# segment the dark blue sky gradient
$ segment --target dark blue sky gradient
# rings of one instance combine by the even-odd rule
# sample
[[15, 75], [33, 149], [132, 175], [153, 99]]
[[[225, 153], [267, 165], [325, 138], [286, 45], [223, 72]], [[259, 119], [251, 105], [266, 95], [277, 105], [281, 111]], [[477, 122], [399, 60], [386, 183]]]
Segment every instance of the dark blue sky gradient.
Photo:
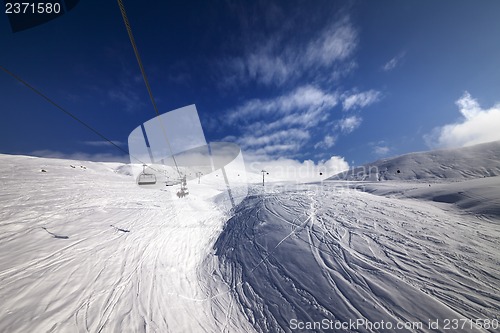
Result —
[[[423, 137], [436, 127], [455, 122], [461, 117], [455, 102], [467, 91], [486, 108], [500, 101], [500, 2], [493, 0], [471, 1], [325, 1], [125, 1], [125, 6], [160, 112], [165, 112], [191, 104], [196, 104], [208, 141], [231, 140], [238, 142], [251, 157], [275, 159], [283, 157], [299, 160], [324, 160], [334, 155], [343, 156], [347, 162], [364, 163], [385, 156], [429, 149]], [[128, 135], [137, 126], [155, 116], [116, 2], [83, 0], [75, 9], [57, 19], [26, 31], [12, 33], [6, 15], [0, 15], [0, 64], [21, 77], [106, 136], [122, 144], [125, 150]], [[111, 146], [99, 144], [100, 138], [0, 71], [0, 153], [60, 155], [82, 154], [97, 159], [118, 159], [121, 153]], [[242, 142], [252, 135], [251, 124], [275, 121], [280, 109], [234, 122], [228, 121], [229, 116], [251, 101], [269, 102], [291, 94], [301, 87], [310, 87], [339, 98], [335, 106], [327, 107], [320, 113], [325, 119], [304, 129], [301, 138], [278, 139], [272, 134], [301, 126], [283, 126], [260, 133], [266, 140], [254, 145]], [[353, 47], [346, 57], [318, 66], [302, 61], [316, 57], [303, 50], [326, 31], [333, 34], [339, 26], [348, 27], [353, 34]], [[267, 79], [265, 73], [237, 69], [237, 63], [265, 63], [259, 57], [267, 54], [286, 61], [286, 77]], [[368, 91], [377, 92], [377, 100], [355, 109], [343, 110], [342, 103], [347, 96]], [[342, 130], [339, 124], [348, 117], [356, 117], [359, 123], [351, 130]], [[334, 145], [319, 144], [327, 136], [335, 137]], [[266, 148], [285, 144], [296, 147], [274, 150]], [[387, 70], [382, 67], [395, 58], [395, 67]]]

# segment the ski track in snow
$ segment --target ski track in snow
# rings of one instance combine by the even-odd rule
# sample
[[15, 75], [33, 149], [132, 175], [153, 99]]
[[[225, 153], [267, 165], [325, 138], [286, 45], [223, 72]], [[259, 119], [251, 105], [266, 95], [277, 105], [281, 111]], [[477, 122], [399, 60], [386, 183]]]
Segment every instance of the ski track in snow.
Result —
[[[167, 191], [138, 189], [128, 176], [117, 173], [111, 164], [30, 158], [4, 155], [0, 167], [0, 300], [0, 332], [291, 332], [290, 320], [319, 321], [325, 318], [343, 321], [365, 318], [371, 321], [410, 321], [427, 323], [428, 319], [477, 318], [500, 319], [500, 221], [437, 206], [424, 201], [379, 196], [337, 186], [334, 182], [317, 185], [302, 185], [285, 188], [251, 186], [249, 195], [237, 208], [232, 216], [226, 216], [209, 200], [191, 195], [181, 200]], [[483, 332], [488, 330], [466, 330], [462, 332]], [[359, 332], [378, 331], [360, 328]]]
[[[361, 318], [374, 322], [420, 322], [426, 325], [429, 319], [478, 318], [500, 319], [500, 234], [497, 222], [467, 214], [447, 212], [429, 204], [416, 201], [387, 198], [325, 184], [320, 192], [317, 186], [303, 186], [287, 192], [248, 198], [228, 223], [215, 247], [222, 264], [218, 273], [234, 288], [233, 296], [240, 306], [240, 310], [259, 332], [291, 332], [289, 320], [294, 319], [305, 322], [320, 321], [325, 318], [344, 322]], [[360, 333], [378, 330], [359, 329]], [[461, 332], [488, 331], [470, 329]]]
[[[204, 273], [201, 265], [224, 222], [222, 214], [207, 203], [190, 199], [176, 202], [178, 209], [172, 209], [172, 200], [180, 200], [164, 191], [138, 189], [130, 178], [116, 173], [98, 163], [86, 162], [86, 169], [70, 167], [71, 161], [47, 160], [48, 165], [39, 166], [40, 161], [18, 156], [3, 160], [0, 196], [2, 206], [0, 220], [0, 332], [218, 332], [210, 307], [209, 296], [200, 281]], [[48, 172], [39, 172], [42, 167]]]

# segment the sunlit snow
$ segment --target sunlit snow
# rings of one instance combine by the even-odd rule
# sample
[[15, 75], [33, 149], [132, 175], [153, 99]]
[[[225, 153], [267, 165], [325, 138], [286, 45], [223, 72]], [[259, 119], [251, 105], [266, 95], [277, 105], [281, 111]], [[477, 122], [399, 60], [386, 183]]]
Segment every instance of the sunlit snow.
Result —
[[[208, 177], [190, 181], [187, 186], [198, 190], [182, 199], [175, 196], [175, 187], [144, 191], [136, 186], [127, 166], [122, 164], [0, 155], [0, 332], [293, 332], [295, 323], [318, 322], [324, 319], [341, 322], [362, 319], [373, 322], [422, 322], [424, 332], [436, 331], [427, 327], [429, 321], [459, 318], [500, 320], [500, 199], [497, 155], [471, 166], [466, 159], [450, 158], [447, 151], [432, 153], [455, 163], [441, 163], [443, 177], [360, 182], [331, 180], [310, 184], [261, 183], [261, 175], [249, 174], [249, 195], [233, 210], [220, 209], [222, 189], [210, 185]], [[432, 163], [393, 165], [386, 161], [387, 170], [406, 168], [398, 174], [436, 174]], [[445, 177], [462, 173], [454, 169], [470, 169], [468, 180]], [[461, 332], [495, 332], [493, 328], [488, 329], [473, 328]], [[376, 332], [385, 330], [359, 328], [345, 331]]]

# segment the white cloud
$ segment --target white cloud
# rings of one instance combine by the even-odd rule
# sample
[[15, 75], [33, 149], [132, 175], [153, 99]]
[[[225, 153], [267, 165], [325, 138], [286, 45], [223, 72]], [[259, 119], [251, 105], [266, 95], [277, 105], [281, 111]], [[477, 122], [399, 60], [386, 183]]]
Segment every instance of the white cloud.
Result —
[[[310, 85], [306, 85], [297, 88], [289, 93], [269, 99], [254, 99], [246, 102], [240, 106], [226, 112], [223, 121], [227, 121], [232, 126], [238, 128], [241, 134], [238, 138], [233, 137], [228, 140], [237, 142], [246, 153], [274, 156], [286, 156], [296, 152], [310, 140], [310, 129], [327, 120], [331, 109], [337, 105], [338, 97], [336, 93], [330, 93]], [[326, 142], [331, 146], [332, 142]]]
[[278, 155], [282, 156], [284, 153], [295, 152], [299, 150], [302, 145], [298, 143], [292, 142], [293, 143], [281, 144], [275, 144], [263, 146], [259, 148], [251, 150], [245, 150], [245, 154], [249, 153], [249, 154], [263, 157], [270, 158], [270, 155]]
[[350, 94], [352, 95], [346, 95], [342, 96], [343, 102], [342, 101], [343, 107], [345, 111], [358, 108], [363, 108], [380, 100], [381, 94], [379, 91], [374, 90], [365, 91], [365, 92]]
[[335, 144], [336, 138], [332, 136], [328, 135], [326, 136], [325, 136], [324, 140], [323, 140], [326, 147], [326, 148], [330, 148], [331, 147]]
[[463, 117], [460, 121], [442, 126], [434, 129], [431, 133], [424, 136], [424, 139], [430, 147], [459, 147], [468, 146], [481, 143], [500, 140], [500, 132], [499, 128], [500, 122], [500, 103], [488, 109], [482, 109], [477, 101], [466, 91], [461, 98], [456, 101], [456, 105], [459, 107], [459, 111]]
[[245, 154], [247, 169], [249, 172], [258, 173], [262, 170], [269, 172], [269, 178], [274, 180], [295, 181], [299, 182], [318, 181], [328, 178], [328, 177], [349, 169], [349, 164], [345, 161], [343, 157], [337, 156], [333, 156], [328, 160], [316, 163], [310, 160], [306, 160], [302, 162], [296, 160], [283, 158], [275, 160], [252, 160], [252, 156], [247, 157]]
[[389, 145], [384, 140], [380, 140], [380, 141], [369, 142], [368, 145], [372, 147], [372, 152], [379, 157], [382, 157], [388, 155], [391, 151], [391, 149]]
[[264, 115], [271, 116], [282, 115], [287, 115], [299, 111], [332, 108], [338, 103], [338, 95], [325, 92], [320, 89], [310, 85], [305, 85], [298, 88], [288, 94], [271, 99], [253, 99], [234, 109], [228, 112], [225, 119], [231, 123], [240, 120], [248, 121], [250, 119], [254, 119]]
[[362, 122], [362, 118], [358, 116], [349, 116], [351, 117], [344, 118], [340, 120], [339, 124], [341, 131], [347, 134], [350, 133], [360, 126], [361, 122]]
[[256, 147], [269, 145], [271, 144], [275, 145], [279, 143], [286, 143], [292, 141], [300, 141], [309, 139], [310, 136], [308, 131], [300, 129], [290, 129], [288, 130], [283, 130], [272, 133], [267, 135], [259, 136], [255, 136], [251, 134], [248, 134], [236, 140], [244, 150], [245, 149]]
[[328, 135], [326, 135], [322, 141], [316, 143], [314, 146], [315, 149], [321, 148], [323, 149], [327, 149], [332, 147], [335, 145], [337, 138], [336, 136]]
[[226, 85], [234, 85], [240, 82], [245, 83], [255, 81], [264, 85], [275, 85], [280, 86], [293, 79], [299, 78], [310, 73], [322, 69], [324, 74], [328, 73], [325, 69], [333, 70], [333, 64], [348, 60], [357, 46], [358, 34], [350, 22], [349, 18], [345, 17], [340, 19], [335, 23], [320, 30], [318, 34], [306, 42], [300, 43], [293, 43], [282, 33], [273, 34], [266, 42], [259, 41], [256, 47], [242, 56], [222, 60], [219, 66], [224, 73]]
[[373, 150], [374, 153], [379, 156], [383, 156], [387, 155], [390, 151], [390, 148], [387, 146], [375, 146]]
[[311, 67], [315, 64], [320, 64], [326, 67], [339, 60], [344, 60], [350, 56], [356, 47], [357, 41], [357, 34], [349, 22], [348, 18], [345, 18], [333, 26], [327, 27], [317, 39], [310, 42], [303, 56], [305, 61], [305, 65]]
[[[268, 155], [272, 157], [285, 157], [298, 151], [307, 144], [312, 136], [312, 128], [316, 128], [322, 123], [326, 124], [332, 110], [338, 103], [339, 97], [338, 93], [330, 93], [312, 85], [300, 86], [290, 93], [269, 99], [255, 99], [248, 101], [237, 107], [226, 112], [223, 121], [227, 121], [231, 125], [238, 128], [241, 136], [222, 139], [238, 143], [246, 153]], [[330, 121], [334, 129], [345, 134], [349, 134], [360, 126], [362, 118], [356, 114], [336, 121]], [[373, 90], [351, 95], [351, 108], [355, 104], [361, 106], [365, 106], [377, 100], [379, 93]], [[314, 144], [314, 149], [328, 149], [334, 146], [339, 133], [328, 134], [320, 141]]]
[[459, 107], [459, 109], [460, 113], [464, 116], [466, 120], [470, 120], [474, 118], [481, 113], [481, 109], [479, 103], [474, 99], [471, 96], [467, 91], [465, 91], [462, 97], [454, 103]]
[[397, 67], [401, 62], [405, 55], [405, 52], [403, 52], [399, 54], [391, 59], [386, 63], [382, 66], [382, 70], [386, 71], [390, 71]]

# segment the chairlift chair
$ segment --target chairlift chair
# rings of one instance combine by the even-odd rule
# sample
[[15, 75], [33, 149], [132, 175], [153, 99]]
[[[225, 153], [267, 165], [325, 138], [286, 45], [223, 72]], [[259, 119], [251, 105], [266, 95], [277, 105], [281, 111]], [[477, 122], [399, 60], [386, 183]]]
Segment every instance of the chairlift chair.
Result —
[[138, 185], [152, 185], [156, 184], [157, 180], [155, 175], [154, 174], [146, 173], [145, 170], [146, 165], [144, 163], [142, 173], [139, 175], [138, 180]]

